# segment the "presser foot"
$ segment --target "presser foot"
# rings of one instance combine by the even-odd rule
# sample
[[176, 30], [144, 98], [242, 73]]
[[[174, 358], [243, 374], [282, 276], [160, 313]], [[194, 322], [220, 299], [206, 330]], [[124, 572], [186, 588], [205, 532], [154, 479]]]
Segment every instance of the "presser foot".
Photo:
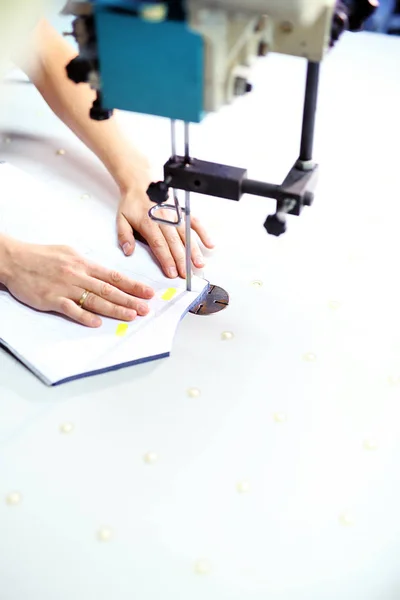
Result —
[[214, 285], [210, 285], [207, 293], [200, 301], [200, 302], [192, 307], [189, 312], [196, 315], [208, 315], [216, 313], [221, 311], [225, 309], [229, 304], [229, 295], [223, 288]]

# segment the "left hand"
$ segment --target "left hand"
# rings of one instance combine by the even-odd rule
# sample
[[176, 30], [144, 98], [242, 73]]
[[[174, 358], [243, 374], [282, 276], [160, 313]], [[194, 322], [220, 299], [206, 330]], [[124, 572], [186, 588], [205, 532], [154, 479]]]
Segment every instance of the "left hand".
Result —
[[[126, 191], [123, 195], [118, 208], [117, 218], [118, 240], [124, 254], [128, 256], [133, 253], [135, 246], [135, 240], [132, 228], [136, 231], [146, 240], [167, 277], [174, 278], [178, 276], [186, 278], [185, 259], [185, 239], [184, 224], [178, 228], [166, 225], [159, 225], [151, 220], [148, 214], [149, 209], [154, 205], [149, 199], [146, 192], [150, 180], [144, 184], [137, 184]], [[206, 248], [211, 250], [214, 246], [204, 227], [200, 223], [196, 217], [191, 217], [191, 228], [197, 235]], [[192, 262], [195, 267], [200, 268], [206, 266], [199, 246], [194, 235], [191, 239], [191, 250]], [[157, 214], [162, 215], [162, 210]]]

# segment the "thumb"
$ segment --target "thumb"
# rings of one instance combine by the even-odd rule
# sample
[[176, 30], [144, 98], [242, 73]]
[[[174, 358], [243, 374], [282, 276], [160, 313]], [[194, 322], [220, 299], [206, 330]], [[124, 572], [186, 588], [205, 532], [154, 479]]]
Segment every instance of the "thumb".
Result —
[[121, 248], [125, 255], [129, 256], [133, 253], [135, 246], [135, 239], [133, 233], [132, 227], [129, 223], [124, 215], [121, 212], [117, 217], [117, 224], [118, 238], [119, 244]]

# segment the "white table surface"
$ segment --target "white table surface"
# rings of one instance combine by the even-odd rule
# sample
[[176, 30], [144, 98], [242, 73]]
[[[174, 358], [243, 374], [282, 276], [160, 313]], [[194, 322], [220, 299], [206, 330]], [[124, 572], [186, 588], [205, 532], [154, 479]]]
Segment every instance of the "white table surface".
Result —
[[[170, 600], [396, 600], [400, 595], [400, 397], [399, 248], [400, 39], [359, 34], [346, 36], [326, 61], [322, 72], [316, 146], [321, 173], [316, 202], [299, 218], [290, 218], [287, 235], [277, 239], [267, 236], [262, 224], [275, 205], [269, 200], [246, 197], [240, 203], [197, 197], [192, 206], [214, 233], [218, 248], [207, 257], [206, 278], [230, 291], [231, 303], [226, 311], [208, 318], [188, 315], [178, 328], [171, 358], [48, 389], [6, 352], [0, 350], [0, 600], [70, 600], [105, 599]], [[275, 182], [282, 180], [298, 153], [305, 66], [302, 60], [272, 55], [254, 70], [255, 93], [193, 128], [193, 155], [249, 167], [249, 176]], [[0, 156], [48, 181], [56, 192], [91, 195], [116, 204], [116, 190], [97, 160], [56, 120], [32, 86], [20, 83], [2, 90]], [[124, 114], [120, 118], [129, 135], [161, 166], [169, 154], [169, 124], [160, 119]], [[143, 460], [148, 451], [159, 455], [154, 465]], [[112, 536], [108, 541], [99, 541], [98, 534], [105, 527]], [[11, 493], [20, 493], [20, 502], [9, 505]], [[71, 423], [74, 431], [61, 433], [60, 425]], [[230, 341], [220, 339], [225, 330], [235, 334]], [[189, 397], [189, 389], [199, 388], [200, 397]], [[55, 155], [58, 148], [67, 150], [64, 156]]]

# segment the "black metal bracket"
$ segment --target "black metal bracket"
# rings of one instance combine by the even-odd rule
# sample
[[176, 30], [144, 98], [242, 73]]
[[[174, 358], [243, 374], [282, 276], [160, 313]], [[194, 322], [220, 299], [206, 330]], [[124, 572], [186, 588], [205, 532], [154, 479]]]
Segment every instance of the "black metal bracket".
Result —
[[264, 225], [268, 233], [277, 236], [286, 231], [286, 215], [300, 215], [304, 206], [310, 206], [313, 202], [318, 170], [318, 166], [313, 163], [312, 159], [316, 111], [317, 105], [320, 63], [308, 62], [304, 104], [300, 152], [299, 157], [281, 185], [248, 179], [246, 169], [180, 156], [172, 156], [164, 166], [164, 181], [151, 184], [147, 192], [151, 201], [159, 204], [163, 197], [168, 198], [164, 191], [169, 188], [239, 201], [244, 194], [248, 194], [275, 199], [277, 203], [276, 213], [268, 216]]

